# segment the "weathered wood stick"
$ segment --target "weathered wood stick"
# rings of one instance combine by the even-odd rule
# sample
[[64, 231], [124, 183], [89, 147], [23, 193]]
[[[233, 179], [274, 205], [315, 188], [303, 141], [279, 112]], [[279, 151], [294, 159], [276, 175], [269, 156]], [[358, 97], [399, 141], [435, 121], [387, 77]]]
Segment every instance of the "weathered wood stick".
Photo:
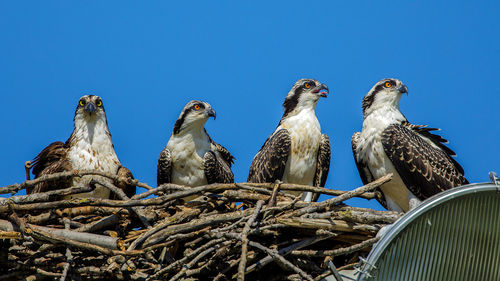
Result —
[[[244, 191], [234, 190], [227, 190], [222, 193], [222, 196], [234, 201], [240, 201], [244, 200], [257, 201], [261, 200], [264, 201], [268, 201], [271, 197], [271, 195], [265, 195], [256, 193], [252, 193]], [[291, 201], [291, 199], [286, 197], [281, 194], [277, 195], [284, 201]]]
[[200, 247], [184, 257], [184, 258], [178, 260], [164, 268], [160, 270], [154, 274], [150, 276], [147, 280], [156, 280], [161, 276], [171, 271], [175, 268], [183, 264], [188, 260], [196, 256], [207, 249], [222, 242], [224, 242], [225, 238], [218, 238], [220, 239], [215, 239], [210, 241], [206, 244]]
[[64, 189], [56, 190], [49, 191], [41, 193], [35, 193], [27, 195], [23, 195], [13, 196], [6, 198], [0, 198], [0, 205], [5, 205], [13, 203], [19, 204], [28, 203], [44, 202], [49, 201], [54, 201], [61, 198], [63, 196], [80, 193], [89, 192], [93, 190], [94, 188], [90, 186], [79, 186], [77, 187], [72, 187]]
[[375, 237], [370, 239], [369, 239], [357, 244], [348, 247], [331, 250], [296, 250], [291, 252], [290, 254], [296, 256], [320, 257], [325, 256], [337, 256], [346, 254], [354, 252], [371, 246], [379, 240], [379, 237]]
[[[283, 248], [278, 251], [279, 254], [284, 256], [288, 254], [292, 251], [294, 250], [298, 250], [303, 248], [314, 244], [318, 242], [332, 237], [333, 236], [327, 235], [322, 235], [320, 236], [315, 236], [303, 240], [293, 244], [287, 247]], [[247, 268], [246, 274], [259, 269], [270, 263], [273, 259], [273, 258], [269, 255]]]
[[329, 199], [317, 204], [312, 204], [311, 206], [300, 209], [286, 215], [286, 217], [297, 217], [307, 213], [317, 212], [318, 211], [323, 210], [345, 200], [358, 196], [368, 191], [374, 190], [376, 188], [391, 180], [393, 175], [392, 173], [387, 175], [363, 186], [357, 188], [351, 191], [345, 193], [335, 198]]
[[0, 239], [21, 239], [21, 233], [16, 231], [0, 231]]
[[[97, 245], [109, 249], [118, 249], [118, 245], [119, 239], [115, 237], [111, 237], [107, 236], [94, 234], [90, 233], [84, 233], [70, 230], [50, 228], [31, 224], [27, 224], [28, 227], [34, 230], [39, 230], [45, 232], [63, 239], [65, 238], [77, 241]], [[0, 220], [0, 230], [5, 231], [20, 231], [17, 225], [15, 225], [8, 221], [4, 220]]]
[[143, 247], [147, 247], [157, 243], [169, 236], [178, 233], [184, 233], [200, 229], [210, 225], [216, 225], [225, 222], [229, 222], [237, 220], [245, 216], [252, 214], [255, 208], [246, 209], [246, 210], [229, 213], [218, 214], [204, 217], [199, 219], [194, 219], [189, 222], [170, 226], [156, 233], [150, 237], [143, 243]]
[[240, 262], [238, 268], [238, 273], [237, 280], [240, 281], [244, 281], [245, 277], [245, 271], [247, 259], [248, 247], [248, 234], [252, 225], [256, 219], [264, 203], [264, 201], [263, 200], [259, 200], [252, 215], [248, 220], [243, 229], [241, 235], [242, 246]]
[[[346, 191], [331, 189], [324, 187], [316, 187], [305, 185], [294, 184], [286, 183], [280, 183], [279, 190], [300, 191], [304, 191], [325, 194], [325, 195], [340, 196], [350, 191]], [[265, 188], [269, 189], [273, 189], [275, 183], [242, 183], [245, 185], [249, 186]], [[366, 192], [357, 196], [358, 197], [368, 199], [375, 199], [375, 194], [370, 192]]]
[[[313, 279], [310, 275], [306, 273], [301, 269], [297, 267], [287, 260], [276, 251], [268, 248], [257, 242], [251, 241], [249, 241], [249, 245], [262, 251], [271, 256], [275, 261], [292, 270], [301, 275], [301, 277], [307, 280], [312, 281], [313, 281]], [[216, 237], [220, 235], [226, 237], [239, 240], [241, 241], [241, 235], [234, 233], [219, 233], [221, 234], [216, 234]]]
[[156, 233], [165, 228], [173, 224], [179, 223], [187, 218], [199, 215], [201, 211], [198, 209], [190, 209], [189, 211], [176, 214], [174, 216], [167, 218], [161, 222], [156, 224], [156, 226], [150, 229], [146, 232], [142, 234], [129, 246], [128, 250], [130, 251], [136, 249], [137, 246]]
[[42, 176], [33, 180], [27, 180], [20, 184], [16, 184], [10, 185], [6, 187], [0, 187], [0, 193], [10, 193], [13, 191], [4, 192], [9, 189], [16, 190], [24, 189], [27, 187], [31, 187], [41, 182], [50, 181], [66, 178], [81, 177], [87, 175], [96, 175], [108, 178], [113, 180], [117, 182], [122, 182], [144, 188], [149, 190], [154, 189], [148, 185], [144, 183], [139, 182], [138, 180], [122, 177], [108, 173], [103, 172], [95, 170], [84, 170], [80, 171], [76, 170], [72, 170], [74, 171], [69, 171], [57, 173], [50, 174]]
[[[129, 200], [128, 196], [120, 189], [112, 184], [105, 181], [92, 180], [95, 182], [107, 188], [112, 192], [118, 196], [121, 200]], [[144, 214], [144, 210], [139, 208], [140, 207], [131, 207], [130, 209], [134, 212], [141, 221], [146, 228], [149, 228], [153, 227], [151, 225]]]
[[286, 225], [298, 228], [315, 229], [322, 229], [331, 231], [352, 232], [362, 231], [372, 233], [377, 233], [380, 228], [375, 226], [364, 224], [349, 223], [342, 220], [313, 219], [303, 218], [278, 218], [276, 222]]
[[90, 223], [84, 225], [74, 230], [74, 231], [81, 232], [94, 232], [98, 230], [103, 229], [109, 226], [117, 224], [119, 220], [117, 215], [113, 214], [105, 217], [97, 221]]
[[130, 251], [120, 251], [107, 248], [99, 246], [96, 244], [81, 242], [56, 235], [50, 233], [42, 230], [38, 228], [32, 228], [28, 226], [30, 230], [26, 230], [26, 234], [33, 236], [38, 239], [43, 240], [48, 240], [55, 244], [60, 243], [76, 247], [99, 252], [108, 255], [112, 256], [117, 255], [126, 255], [133, 256], [142, 255], [143, 251], [138, 250]]
[[303, 217], [308, 218], [313, 218], [317, 219], [332, 218], [353, 222], [368, 224], [384, 222], [385, 223], [392, 223], [396, 221], [400, 216], [401, 218], [402, 213], [387, 211], [376, 211], [372, 210], [368, 211], [359, 211], [355, 209], [346, 209], [348, 210], [325, 212], [327, 213], [321, 213], [307, 214]]

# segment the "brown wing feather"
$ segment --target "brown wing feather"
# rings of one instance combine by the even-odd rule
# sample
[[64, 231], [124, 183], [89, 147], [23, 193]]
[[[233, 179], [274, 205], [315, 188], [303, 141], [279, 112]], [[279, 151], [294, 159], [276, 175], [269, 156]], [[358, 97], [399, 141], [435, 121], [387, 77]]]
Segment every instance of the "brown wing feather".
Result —
[[235, 157], [231, 155], [231, 153], [223, 146], [213, 141], [205, 129], [205, 132], [208, 137], [212, 147], [212, 150], [216, 151], [219, 156], [224, 160], [229, 167], [234, 163]]
[[[45, 175], [72, 170], [72, 166], [67, 156], [67, 152], [69, 148], [67, 145], [61, 142], [54, 142], [42, 150], [35, 158], [32, 163], [32, 172], [36, 178], [38, 178]], [[51, 190], [61, 189], [70, 187], [71, 183], [71, 180], [65, 179], [59, 179], [59, 180], [47, 182], [43, 182], [38, 184], [32, 188], [27, 188], [27, 194], [43, 192]]]
[[158, 160], [157, 167], [157, 184], [158, 186], [165, 183], [171, 183], [172, 166], [172, 162], [171, 155], [170, 151], [165, 147], [161, 152]]
[[[121, 182], [115, 182], [115, 185], [119, 188], [130, 198], [136, 194], [136, 187], [137, 186], [128, 184]], [[117, 172], [117, 176], [122, 177], [133, 179], [134, 179], [133, 175], [129, 169], [122, 166], [121, 165]], [[111, 199], [116, 200], [120, 199], [116, 196], [116, 194], [111, 195]]]
[[226, 162], [218, 151], [215, 152], [211, 150], [204, 154], [204, 169], [208, 184], [217, 183], [234, 183], [234, 176], [232, 172], [230, 167], [230, 163]]
[[[313, 182], [315, 187], [323, 187], [325, 186], [329, 171], [331, 156], [331, 147], [329, 139], [326, 134], [322, 134], [317, 156], [316, 169]], [[312, 201], [316, 202], [319, 198], [319, 194], [315, 193], [313, 197]]]
[[[368, 167], [364, 162], [360, 161], [358, 161], [357, 150], [359, 140], [361, 133], [359, 132], [355, 132], [351, 138], [352, 150], [354, 158], [358, 171], [359, 174], [363, 184], [365, 185], [369, 183], [370, 182], [374, 181], [374, 178], [370, 171]], [[384, 208], [388, 209], [387, 206], [386, 200], [380, 188], [377, 188], [375, 192], [376, 194], [376, 199]]]
[[[445, 140], [439, 136], [430, 133], [428, 129], [422, 129], [422, 126], [416, 126], [406, 123], [392, 125], [385, 129], [382, 135], [382, 142], [385, 152], [394, 165], [401, 178], [410, 191], [421, 200], [423, 200], [442, 191], [461, 185], [469, 183], [464, 176], [463, 168], [450, 156], [455, 154], [450, 148], [443, 149]], [[429, 141], [435, 144], [435, 146], [431, 145]]]
[[277, 180], [282, 180], [283, 175], [291, 146], [291, 137], [286, 129], [281, 129], [272, 136], [273, 137], [268, 138], [254, 158], [251, 165], [248, 178], [248, 182], [274, 182]]

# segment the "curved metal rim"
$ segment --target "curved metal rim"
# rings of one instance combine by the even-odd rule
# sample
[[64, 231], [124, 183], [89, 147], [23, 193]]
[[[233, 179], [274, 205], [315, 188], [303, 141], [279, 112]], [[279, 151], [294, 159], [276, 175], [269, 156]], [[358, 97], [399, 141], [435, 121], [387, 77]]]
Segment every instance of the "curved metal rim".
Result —
[[[434, 207], [455, 198], [482, 191], [500, 191], [500, 186], [494, 184], [494, 183], [487, 182], [485, 183], [478, 183], [470, 184], [454, 188], [437, 194], [427, 199], [414, 209], [405, 214], [395, 222], [391, 228], [374, 247], [367, 258], [366, 263], [372, 265], [378, 260], [384, 251], [385, 248], [404, 230], [406, 226], [426, 212], [430, 210]], [[357, 280], [361, 280], [364, 274], [360, 274]], [[363, 272], [364, 268], [362, 268]]]

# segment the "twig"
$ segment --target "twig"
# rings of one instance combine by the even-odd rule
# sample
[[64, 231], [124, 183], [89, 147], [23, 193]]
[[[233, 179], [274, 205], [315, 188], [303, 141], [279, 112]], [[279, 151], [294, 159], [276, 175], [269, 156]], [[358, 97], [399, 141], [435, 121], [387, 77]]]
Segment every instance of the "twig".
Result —
[[[112, 192], [116, 194], [121, 200], [129, 200], [129, 199], [125, 193], [120, 189], [112, 184], [105, 181], [91, 180], [107, 188]], [[143, 212], [143, 210], [137, 207], [131, 207], [130, 209], [134, 212], [141, 221], [146, 228], [150, 228], [152, 227], [148, 220], [146, 218]]]
[[26, 176], [26, 180], [30, 180], [30, 177], [31, 163], [32, 165], [31, 161], [27, 160], [29, 161], [26, 161], [24, 165], [25, 167]]
[[92, 223], [86, 224], [76, 229], [75, 230], [75, 231], [80, 232], [89, 232], [91, 233], [101, 229], [103, 229], [109, 226], [114, 225], [119, 222], [118, 221], [118, 217], [116, 214], [112, 214]]
[[349, 223], [345, 221], [341, 220], [314, 219], [304, 218], [277, 218], [277, 222], [283, 224], [294, 227], [306, 229], [323, 229], [333, 231], [352, 232], [361, 231], [368, 232], [376, 234], [380, 228], [375, 225], [362, 224], [354, 223]]
[[94, 188], [90, 186], [78, 186], [76, 187], [72, 187], [64, 189], [54, 190], [41, 193], [35, 193], [27, 195], [12, 196], [7, 198], [0, 198], [0, 205], [5, 205], [13, 203], [19, 204], [26, 203], [32, 203], [41, 202], [52, 201], [58, 197], [60, 197], [72, 194], [88, 192], [92, 191]]
[[[286, 267], [294, 271], [299, 274], [304, 278], [310, 281], [313, 281], [313, 278], [302, 270], [291, 263], [275, 251], [268, 248], [257, 242], [251, 241], [248, 242], [249, 245], [258, 249], [266, 253], [271, 256], [274, 260]], [[241, 241], [242, 238], [241, 235], [233, 233], [215, 233], [215, 236], [223, 236], [228, 238], [235, 239]]]
[[354, 252], [371, 246], [380, 239], [376, 237], [364, 241], [360, 243], [348, 247], [331, 250], [296, 250], [291, 252], [290, 254], [296, 256], [305, 256], [312, 257], [317, 256], [315, 257], [322, 256], [337, 256], [346, 254]]
[[185, 263], [188, 260], [196, 256], [200, 253], [215, 245], [224, 241], [226, 239], [222, 238], [218, 238], [220, 239], [211, 240], [211, 241], [195, 250], [181, 259], [171, 264], [157, 272], [153, 275], [148, 278], [147, 280], [155, 280], [166, 273], [170, 272], [171, 270], [180, 265]]
[[345, 193], [339, 196], [322, 202], [317, 204], [312, 204], [312, 206], [306, 207], [293, 212], [286, 215], [286, 217], [297, 217], [307, 213], [310, 213], [318, 211], [323, 210], [328, 207], [332, 206], [338, 203], [359, 195], [365, 192], [370, 191], [384, 184], [392, 179], [392, 174], [387, 174], [377, 180], [355, 189], [351, 191]]
[[[60, 279], [60, 281], [64, 281], [66, 280], [69, 269], [73, 261], [73, 258], [71, 250], [69, 246], [67, 246], [66, 249], [66, 262], [63, 269], [62, 275]], [[65, 229], [68, 230], [70, 229], [69, 225], [69, 221], [70, 220], [66, 219], [65, 224]]]
[[276, 197], [278, 193], [280, 186], [281, 182], [280, 181], [276, 181], [273, 188], [272, 194], [268, 202], [267, 206], [270, 207], [274, 207], [276, 204]]
[[[326, 235], [316, 236], [300, 241], [289, 246], [279, 250], [278, 254], [282, 255], [286, 255], [295, 250], [298, 250], [303, 248], [314, 244], [318, 242], [337, 235], [338, 234], [333, 234], [335, 235]], [[266, 256], [266, 257], [260, 260], [248, 268], [246, 272], [247, 273], [257, 270], [261, 268], [271, 262], [274, 259], [270, 256]]]
[[[64, 229], [59, 229], [51, 228], [29, 224], [24, 225], [32, 230], [47, 233], [59, 239], [68, 239], [98, 246], [113, 250], [113, 249], [117, 249], [118, 242], [118, 238], [95, 234], [78, 232], [70, 230]], [[0, 220], [0, 230], [7, 231], [19, 231], [19, 228], [24, 232], [21, 227], [22, 223], [16, 222], [19, 226], [18, 228], [10, 222], [5, 220]]]
[[259, 200], [252, 215], [249, 219], [245, 225], [241, 234], [242, 248], [241, 253], [241, 257], [238, 269], [238, 276], [237, 280], [239, 281], [243, 281], [245, 278], [245, 271], [247, 259], [248, 246], [248, 242], [249, 242], [247, 237], [251, 227], [258, 215], [261, 209], [264, 202], [264, 201]]
[[165, 191], [170, 190], [177, 190], [175, 191], [181, 190], [185, 190], [191, 188], [185, 186], [168, 183], [169, 184], [163, 184], [155, 188], [139, 194], [134, 195], [131, 199], [142, 199], [154, 194], [155, 195], [159, 195]]
[[154, 227], [150, 229], [146, 232], [142, 234], [129, 246], [128, 251], [130, 251], [136, 249], [136, 247], [142, 243], [147, 239], [156, 233], [172, 224], [178, 223], [190, 216], [194, 216], [199, 215], [200, 211], [196, 209], [193, 209], [189, 211], [191, 212], [182, 212], [164, 220], [163, 222], [159, 223]]
[[51, 181], [59, 179], [67, 178], [80, 177], [87, 175], [96, 175], [108, 178], [113, 180], [117, 182], [122, 182], [144, 188], [149, 190], [154, 189], [146, 184], [142, 183], [137, 180], [128, 178], [120, 177], [116, 175], [95, 170], [87, 171], [80, 171], [74, 170], [70, 171], [50, 174], [42, 176], [33, 180], [28, 180], [20, 184], [16, 184], [10, 185], [6, 187], [0, 187], [0, 193], [11, 193], [9, 192], [2, 192], [8, 188], [20, 190], [25, 188], [34, 186], [40, 182]]
[[229, 222], [240, 219], [242, 217], [249, 215], [253, 213], [253, 209], [246, 209], [246, 210], [230, 213], [226, 213], [213, 215], [205, 217], [198, 219], [194, 219], [189, 222], [175, 225], [172, 225], [169, 227], [156, 233], [150, 237], [143, 243], [145, 247], [149, 246], [158, 242], [162, 240], [171, 235], [178, 233], [185, 233], [191, 231], [200, 229], [212, 225], [216, 225], [225, 222]]
[[[298, 191], [318, 193], [334, 196], [340, 196], [348, 192], [348, 191], [337, 190], [324, 187], [316, 187], [305, 185], [294, 184], [286, 183], [281, 183], [279, 189], [289, 191]], [[242, 183], [245, 185], [251, 187], [259, 187], [273, 189], [274, 187], [274, 183]], [[358, 195], [358, 197], [366, 199], [374, 199], [376, 194], [369, 192], [365, 192], [365, 193]]]
[[[217, 244], [200, 253], [188, 263], [182, 267], [181, 271], [179, 272], [170, 279], [170, 281], [174, 281], [179, 279], [180, 278], [185, 274], [187, 270], [191, 268], [200, 260], [207, 255], [216, 250], [224, 245], [225, 244]], [[228, 242], [224, 243], [226, 244], [226, 245], [231, 243]]]

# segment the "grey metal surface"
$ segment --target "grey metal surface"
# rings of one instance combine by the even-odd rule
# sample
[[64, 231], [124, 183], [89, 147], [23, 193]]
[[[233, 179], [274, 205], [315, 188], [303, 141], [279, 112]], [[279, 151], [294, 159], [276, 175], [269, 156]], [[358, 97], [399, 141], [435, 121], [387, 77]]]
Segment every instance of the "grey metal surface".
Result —
[[500, 186], [490, 183], [473, 184], [446, 191], [431, 198], [402, 217], [394, 225], [372, 250], [358, 278], [363, 281], [374, 280], [417, 280], [421, 281], [430, 280], [500, 280]]

